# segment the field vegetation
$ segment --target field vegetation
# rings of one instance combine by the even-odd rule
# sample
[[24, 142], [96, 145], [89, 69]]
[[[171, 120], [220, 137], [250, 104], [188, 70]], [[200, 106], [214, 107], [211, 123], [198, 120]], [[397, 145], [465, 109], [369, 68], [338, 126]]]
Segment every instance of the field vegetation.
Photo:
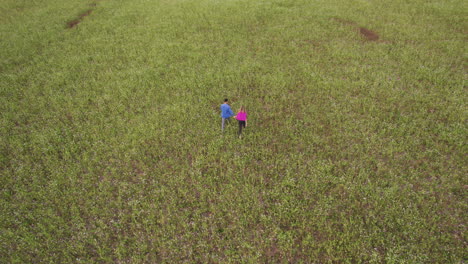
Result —
[[[0, 263], [464, 263], [467, 259], [467, 120], [466, 95], [468, 11], [466, 0], [125, 0], [3, 0], [0, 9]], [[237, 138], [235, 122], [222, 135], [219, 105], [228, 97], [235, 112], [242, 103], [250, 115], [243, 139]]]

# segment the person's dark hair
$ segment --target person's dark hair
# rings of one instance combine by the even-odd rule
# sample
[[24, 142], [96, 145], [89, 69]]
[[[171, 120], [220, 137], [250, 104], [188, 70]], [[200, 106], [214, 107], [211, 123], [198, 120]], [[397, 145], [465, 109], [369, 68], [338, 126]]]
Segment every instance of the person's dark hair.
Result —
[[227, 97], [225, 100], [224, 98], [224, 102], [228, 102], [228, 101]]

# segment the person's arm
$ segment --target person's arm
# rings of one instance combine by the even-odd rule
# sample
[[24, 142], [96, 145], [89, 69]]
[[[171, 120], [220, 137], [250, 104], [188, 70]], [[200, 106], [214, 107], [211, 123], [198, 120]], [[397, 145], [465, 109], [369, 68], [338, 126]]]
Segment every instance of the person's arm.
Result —
[[229, 108], [230, 114], [231, 116], [235, 116], [235, 115], [232, 110], [233, 109]]

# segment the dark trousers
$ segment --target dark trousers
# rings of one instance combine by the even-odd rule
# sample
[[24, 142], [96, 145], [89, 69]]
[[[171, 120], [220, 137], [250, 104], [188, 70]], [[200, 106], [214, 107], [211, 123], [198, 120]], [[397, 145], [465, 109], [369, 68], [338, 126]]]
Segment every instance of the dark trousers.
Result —
[[246, 127], [246, 121], [242, 121], [238, 120], [239, 126], [238, 135], [241, 135], [242, 131], [242, 129]]

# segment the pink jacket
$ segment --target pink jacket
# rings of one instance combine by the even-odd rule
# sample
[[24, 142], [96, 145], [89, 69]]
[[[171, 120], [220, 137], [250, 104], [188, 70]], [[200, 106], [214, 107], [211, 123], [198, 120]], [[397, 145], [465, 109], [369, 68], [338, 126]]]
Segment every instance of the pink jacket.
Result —
[[247, 113], [245, 112], [240, 112], [236, 115], [236, 119], [240, 121], [246, 121], [247, 117]]

